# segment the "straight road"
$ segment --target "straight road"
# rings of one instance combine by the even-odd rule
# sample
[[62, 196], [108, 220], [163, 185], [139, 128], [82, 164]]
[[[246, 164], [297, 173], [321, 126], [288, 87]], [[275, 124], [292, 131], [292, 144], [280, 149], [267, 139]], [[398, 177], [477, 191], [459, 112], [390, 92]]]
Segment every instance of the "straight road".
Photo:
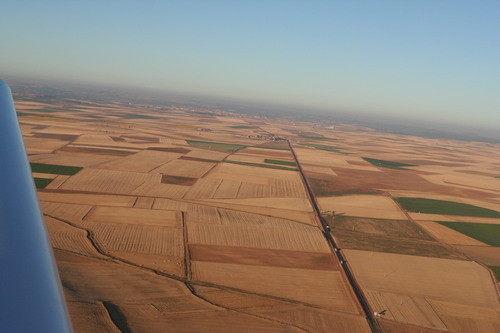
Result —
[[377, 333], [381, 331], [376, 321], [365, 297], [351, 270], [348, 265], [345, 257], [341, 250], [332, 236], [330, 232], [330, 228], [322, 216], [314, 194], [309, 184], [290, 141], [287, 140], [289, 146], [303, 182], [305, 186], [311, 203], [318, 221], [319, 221], [323, 230], [323, 233], [326, 239], [330, 244], [333, 249], [350, 284], [358, 301], [362, 308], [372, 332]]

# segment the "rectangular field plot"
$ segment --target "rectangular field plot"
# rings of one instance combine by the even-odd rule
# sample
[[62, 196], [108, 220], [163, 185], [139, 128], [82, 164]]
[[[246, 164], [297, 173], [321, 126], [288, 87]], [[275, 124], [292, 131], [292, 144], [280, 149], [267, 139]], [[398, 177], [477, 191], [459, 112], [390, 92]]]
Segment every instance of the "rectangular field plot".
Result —
[[281, 227], [287, 227], [297, 229], [303, 228], [304, 229], [308, 229], [317, 227], [306, 224], [300, 223], [287, 219], [280, 218], [257, 214], [233, 210], [219, 208], [217, 209], [221, 219], [221, 223], [224, 225], [241, 226], [258, 226]]
[[481, 242], [464, 234], [454, 230], [436, 222], [426, 221], [416, 221], [420, 226], [439, 240], [443, 242], [448, 244], [459, 245], [469, 245], [486, 246], [487, 244]]
[[269, 184], [265, 185], [242, 182], [239, 188], [237, 198], [276, 198], [308, 198], [304, 187], [300, 180], [300, 179], [291, 180], [275, 179], [269, 179]]
[[319, 229], [299, 225], [299, 227], [276, 227], [221, 225], [204, 224], [188, 224], [189, 242], [198, 244], [236, 246], [300, 251], [330, 253], [331, 251]]
[[318, 198], [318, 202], [322, 210], [332, 210], [336, 213], [343, 213], [349, 216], [363, 217], [385, 219], [406, 220], [406, 216], [390, 198], [384, 196], [370, 195], [344, 195], [346, 196], [334, 197], [324, 197]]
[[60, 188], [68, 190], [75, 190], [106, 193], [130, 194], [141, 185], [148, 182], [151, 183], [160, 183], [161, 179], [161, 175], [155, 174], [149, 174], [121, 171], [116, 171], [97, 169], [90, 169], [88, 168], [83, 170], [76, 175], [67, 180]]
[[131, 194], [141, 196], [147, 196], [165, 198], [182, 198], [187, 192], [190, 188], [189, 186], [158, 183], [158, 179], [162, 178], [152, 179], [152, 180], [145, 182], [133, 191], [132, 190]]
[[40, 201], [80, 204], [89, 205], [101, 205], [105, 206], [126, 207], [132, 207], [137, 197], [129, 196], [110, 195], [102, 194], [59, 193], [45, 192], [39, 192], [38, 195]]
[[97, 167], [101, 169], [116, 170], [127, 171], [144, 172], [146, 173], [160, 166], [181, 156], [181, 154], [176, 153], [162, 152], [149, 150], [145, 150], [138, 153], [114, 160], [112, 161], [99, 164]]
[[464, 245], [460, 246], [454, 246], [463, 252], [468, 255], [468, 256], [480, 261], [485, 264], [489, 266], [500, 266], [500, 247], [484, 246], [477, 246]]
[[220, 216], [217, 210], [217, 208], [208, 206], [193, 204], [188, 202], [178, 201], [160, 198], [156, 198], [153, 205], [153, 209], [172, 210], [181, 211], [185, 213], [185, 218], [187, 223], [217, 224], [221, 224]]
[[494, 224], [476, 223], [454, 222], [438, 222], [440, 224], [457, 231], [468, 236], [478, 240], [484, 243], [494, 246], [500, 246], [500, 225]]
[[266, 216], [286, 219], [291, 221], [295, 221], [311, 225], [317, 226], [317, 222], [315, 220], [313, 212], [301, 211], [286, 209], [263, 207], [247, 205], [240, 205], [236, 204], [219, 202], [215, 201], [208, 201], [204, 200], [202, 204], [213, 207], [217, 207], [244, 212], [252, 213]]
[[244, 247], [189, 244], [190, 260], [199, 261], [230, 263], [248, 265], [254, 265], [280, 267], [298, 268], [316, 270], [339, 270], [339, 263], [335, 256], [331, 253], [304, 252], [300, 251], [262, 249]]
[[194, 147], [209, 149], [218, 151], [231, 152], [247, 147], [245, 145], [235, 144], [224, 143], [212, 142], [201, 141], [191, 140], [186, 140], [186, 142], [190, 145]]
[[385, 309], [387, 311], [383, 318], [394, 320], [398, 322], [410, 324], [430, 328], [446, 330], [446, 327], [433, 308], [425, 298], [416, 296], [410, 296], [403, 294], [398, 294], [387, 292], [376, 291], [370, 290], [366, 290], [365, 293], [373, 309]]
[[256, 207], [269, 208], [273, 208], [278, 209], [295, 211], [312, 212], [312, 208], [310, 203], [307, 198], [244, 198], [240, 199], [207, 199], [202, 201], [215, 205], [220, 204], [228, 204], [229, 208], [233, 205], [252, 206]]
[[215, 195], [218, 188], [222, 181], [222, 179], [212, 178], [202, 178], [197, 180], [197, 181], [187, 192], [184, 196], [185, 199], [197, 199], [210, 198]]
[[220, 184], [216, 191], [213, 195], [212, 198], [220, 198], [224, 199], [225, 198], [229, 199], [236, 198], [240, 187], [242, 183], [243, 182], [239, 181], [224, 179]]
[[492, 308], [477, 306], [473, 306], [464, 304], [460, 304], [438, 300], [429, 300], [430, 305], [431, 304], [445, 324], [450, 332], [484, 333], [495, 333], [500, 331], [500, 312], [499, 308]]
[[187, 160], [174, 160], [152, 171], [156, 173], [160, 173], [175, 176], [198, 178], [202, 176], [206, 173], [216, 165], [216, 163]]
[[185, 157], [201, 159], [209, 160], [214, 161], [221, 161], [229, 155], [228, 153], [214, 151], [200, 150], [194, 150], [184, 155]]
[[65, 220], [74, 221], [79, 221], [91, 210], [92, 206], [88, 205], [84, 205], [63, 203], [49, 202], [41, 201], [41, 206], [43, 213], [52, 216]]
[[67, 144], [68, 142], [57, 140], [49, 139], [45, 139], [41, 140], [40, 138], [24, 136], [23, 140], [28, 154], [36, 154], [51, 153]]
[[57, 165], [39, 163], [31, 162], [30, 165], [32, 172], [37, 173], [47, 173], [59, 175], [73, 175], [80, 171], [82, 168], [80, 167]]
[[157, 210], [137, 208], [113, 207], [95, 207], [85, 218], [85, 222], [112, 223], [137, 224], [144, 225], [150, 225], [170, 227], [181, 227], [180, 213], [176, 211], [161, 210]]
[[358, 282], [363, 289], [368, 289], [403, 294], [411, 294], [423, 297], [465, 304], [496, 307], [500, 307], [495, 286], [488, 271], [477, 263], [468, 261], [424, 257], [354, 250], [344, 250]]
[[182, 229], [178, 228], [155, 226], [149, 226], [129, 224], [99, 223], [93, 222], [81, 223], [87, 229], [93, 232], [96, 240], [100, 247], [108, 251], [119, 251], [135, 253], [153, 254], [157, 254], [175, 257], [182, 257], [184, 254], [184, 246]]
[[104, 155], [94, 155], [85, 153], [81, 153], [59, 152], [59, 151], [53, 154], [48, 154], [38, 155], [30, 157], [30, 161], [35, 162], [47, 164], [67, 166], [87, 167], [91, 166], [111, 160], [117, 158]]
[[[192, 266], [193, 279], [200, 281], [210, 282], [262, 294], [290, 299], [331, 309], [352, 313], [359, 313], [348, 286], [347, 286], [339, 271], [328, 271], [262, 266], [255, 266], [234, 264], [193, 261]], [[324, 286], [327, 280], [329, 286]]]
[[400, 203], [405, 210], [412, 212], [434, 214], [451, 215], [470, 216], [483, 217], [500, 218], [500, 212], [494, 210], [467, 204], [449, 201], [430, 199], [422, 198], [400, 197], [396, 197], [395, 200]]

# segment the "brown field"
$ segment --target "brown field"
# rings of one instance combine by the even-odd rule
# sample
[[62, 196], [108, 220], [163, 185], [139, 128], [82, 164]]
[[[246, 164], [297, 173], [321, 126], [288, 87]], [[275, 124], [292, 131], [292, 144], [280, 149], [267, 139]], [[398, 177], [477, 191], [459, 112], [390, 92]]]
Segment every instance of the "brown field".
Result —
[[224, 179], [220, 184], [213, 195], [212, 194], [212, 198], [221, 199], [232, 199], [237, 198], [238, 193], [242, 183], [241, 181], [236, 181], [232, 180]]
[[103, 155], [96, 155], [83, 153], [57, 152], [53, 154], [43, 154], [33, 155], [29, 157], [30, 161], [34, 162], [50, 164], [61, 165], [74, 166], [87, 167], [91, 166], [111, 160], [116, 159], [116, 157], [109, 156]]
[[[500, 310], [500, 305], [496, 287], [488, 271], [477, 263], [466, 261], [391, 254], [352, 250], [346, 250], [347, 257], [357, 279], [365, 291], [370, 304], [375, 309], [388, 309], [388, 319], [430, 328], [450, 328], [454, 326], [453, 332], [481, 332], [480, 327], [488, 327], [489, 324], [483, 325], [473, 313], [491, 309]], [[461, 317], [448, 318], [447, 310], [442, 310], [433, 306], [435, 301], [449, 303], [449, 307], [469, 307], [474, 310], [467, 313], [463, 313]]]
[[204, 162], [188, 160], [175, 160], [153, 170], [156, 173], [160, 173], [175, 176], [187, 177], [198, 178], [205, 174], [217, 164], [209, 162]]
[[160, 210], [156, 210], [137, 208], [113, 207], [96, 207], [86, 215], [85, 220], [87, 222], [110, 223], [125, 223], [130, 224], [151, 225], [171, 227], [181, 227], [180, 214], [176, 211]]
[[45, 215], [46, 214], [59, 218], [72, 221], [75, 220], [82, 220], [89, 212], [93, 206], [76, 204], [62, 203], [43, 201], [41, 203], [41, 207]]
[[146, 173], [159, 167], [160, 166], [178, 158], [181, 154], [146, 150], [128, 156], [108, 162], [102, 163], [95, 167], [100, 169], [117, 170], [125, 171], [144, 172]]
[[102, 302], [91, 303], [81, 302], [67, 302], [68, 308], [73, 325], [76, 329], [75, 332], [101, 332], [120, 333], [120, 330], [115, 326]]
[[58, 175], [52, 180], [53, 181], [44, 188], [48, 190], [51, 189], [58, 189], [68, 178], [69, 180], [69, 176], [62, 175]]
[[182, 230], [177, 228], [154, 226], [148, 226], [129, 224], [99, 223], [91, 222], [80, 224], [86, 229], [92, 232], [95, 236], [96, 242], [107, 252], [112, 253], [116, 251], [135, 253], [158, 254], [167, 256], [178, 257], [184, 256], [184, 247], [183, 243]]
[[160, 175], [147, 174], [134, 172], [105, 170], [101, 169], [95, 169], [85, 168], [65, 182], [60, 188], [66, 190], [76, 190], [101, 193], [130, 194], [139, 187], [146, 182], [153, 183], [160, 183], [161, 179]]
[[486, 246], [488, 245], [475, 239], [467, 236], [459, 232], [445, 226], [435, 222], [425, 221], [417, 221], [418, 224], [425, 230], [436, 238], [445, 243], [457, 245], [469, 245]]
[[316, 270], [339, 270], [338, 263], [333, 254], [329, 253], [323, 253], [283, 250], [259, 249], [248, 247], [222, 246], [190, 244], [189, 248], [191, 260], [249, 265], [296, 268]]
[[203, 200], [203, 202], [212, 203], [218, 203], [234, 205], [253, 206], [268, 208], [289, 209], [289, 210], [309, 212], [313, 210], [308, 199], [304, 198], [250, 198], [248, 199], [213, 199]]
[[345, 195], [347, 196], [335, 197], [324, 197], [318, 198], [318, 203], [323, 210], [332, 210], [337, 213], [343, 213], [349, 216], [366, 217], [371, 218], [388, 219], [405, 220], [406, 216], [392, 200], [391, 198], [383, 196], [367, 195]]
[[487, 265], [492, 266], [500, 266], [500, 247], [486, 246], [461, 245], [454, 246], [468, 256], [473, 258]]
[[[268, 168], [265, 159], [294, 162], [290, 142], [323, 210], [334, 210], [338, 215], [326, 218], [335, 239], [372, 311], [389, 310], [377, 320], [382, 332], [413, 333], [460, 332], [492, 333], [500, 331], [498, 288], [489, 270], [482, 265], [500, 266], [498, 250], [434, 222], [449, 221], [500, 224], [500, 219], [411, 213], [407, 215], [392, 201], [391, 196], [422, 197], [466, 203], [500, 211], [498, 144], [423, 138], [385, 133], [354, 125], [325, 123], [245, 115], [194, 106], [135, 104], [52, 98], [36, 102], [37, 95], [15, 96], [18, 109], [37, 116], [19, 115], [30, 162], [83, 167], [76, 175], [33, 174], [54, 181], [38, 193], [76, 333], [78, 332], [371, 332], [365, 315], [336, 255], [325, 239], [299, 171]], [[219, 151], [190, 146], [186, 140], [246, 145], [235, 152]], [[372, 165], [364, 157], [413, 165], [402, 170]], [[269, 132], [290, 141], [272, 142]], [[263, 164], [257, 167], [224, 161]], [[301, 144], [330, 146], [312, 148]]]
[[226, 153], [214, 151], [194, 150], [184, 155], [184, 157], [196, 158], [201, 159], [219, 161], [221, 161], [227, 157], [229, 155]]
[[41, 201], [55, 202], [68, 203], [80, 204], [93, 205], [100, 205], [122, 207], [132, 207], [137, 198], [132, 196], [105, 195], [101, 194], [70, 193], [43, 192], [39, 192], [38, 195]]
[[318, 229], [305, 227], [301, 225], [296, 226], [278, 227], [270, 227], [237, 225], [188, 224], [189, 243], [229, 246], [236, 246], [299, 251], [329, 253], [331, 251]]
[[[193, 261], [192, 265], [193, 279], [200, 281], [211, 282], [249, 291], [297, 301], [322, 307], [328, 309], [351, 313], [358, 313], [358, 309], [352, 300], [351, 295], [340, 273], [336, 271], [328, 271], [262, 266], [252, 266], [246, 265]], [[324, 281], [328, 281], [328, 293], [325, 293]], [[232, 272], [229, 276], [227, 272]]]
[[154, 198], [146, 197], [138, 197], [134, 205], [135, 208], [152, 208], [154, 202]]
[[45, 217], [45, 221], [48, 233], [49, 233], [52, 246], [57, 249], [81, 254], [98, 258], [104, 258], [92, 245], [87, 237], [87, 232], [83, 230], [76, 228], [61, 221], [50, 217]]
[[289, 323], [303, 330], [313, 332], [358, 332], [362, 333], [371, 332], [366, 322], [361, 316], [335, 312], [299, 304], [290, 303], [283, 300], [278, 300], [250, 294], [246, 294], [233, 291], [228, 291], [216, 288], [196, 287], [196, 291], [205, 298], [216, 304], [272, 319]]

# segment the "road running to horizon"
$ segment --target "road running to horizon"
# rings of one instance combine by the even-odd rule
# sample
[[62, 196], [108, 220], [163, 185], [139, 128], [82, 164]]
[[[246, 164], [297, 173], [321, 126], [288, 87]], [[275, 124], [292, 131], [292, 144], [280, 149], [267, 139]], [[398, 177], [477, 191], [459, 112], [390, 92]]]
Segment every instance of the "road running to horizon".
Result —
[[340, 263], [340, 265], [362, 309], [370, 327], [373, 333], [377, 333], [381, 332], [378, 324], [373, 316], [373, 312], [370, 308], [365, 296], [354, 276], [341, 249], [338, 246], [330, 231], [330, 228], [323, 218], [314, 194], [304, 173], [297, 156], [289, 139], [287, 141], [301, 177], [307, 191], [308, 196], [313, 208], [317, 222], [322, 230], [323, 234]]

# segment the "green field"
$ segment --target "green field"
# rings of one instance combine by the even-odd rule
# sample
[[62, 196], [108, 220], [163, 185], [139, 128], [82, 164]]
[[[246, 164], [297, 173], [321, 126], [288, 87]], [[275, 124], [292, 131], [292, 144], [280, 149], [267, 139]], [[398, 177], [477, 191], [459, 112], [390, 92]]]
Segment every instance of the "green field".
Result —
[[291, 166], [295, 167], [297, 166], [295, 162], [284, 161], [280, 160], [270, 159], [264, 159], [265, 164], [266, 163], [280, 165]]
[[452, 215], [463, 216], [483, 217], [500, 218], [500, 212], [494, 210], [456, 202], [422, 198], [395, 197], [394, 199], [406, 210], [412, 212], [432, 214]]
[[67, 166], [57, 165], [48, 164], [36, 163], [30, 163], [31, 168], [32, 172], [43, 173], [55, 174], [62, 175], [73, 175], [80, 171], [82, 167]]
[[407, 169], [403, 167], [407, 167], [416, 166], [414, 165], [404, 163], [389, 161], [363, 157], [364, 160], [370, 163], [375, 166], [380, 167], [395, 169], [402, 170], [407, 170]]
[[232, 144], [224, 143], [210, 142], [191, 140], [186, 140], [187, 143], [192, 146], [202, 148], [224, 151], [233, 152], [246, 147], [248, 146], [237, 144]]
[[314, 140], [327, 141], [338, 141], [338, 139], [325, 137], [321, 136], [317, 136], [303, 135], [299, 135], [299, 137], [306, 139]]
[[233, 161], [226, 160], [223, 162], [228, 163], [251, 166], [267, 168], [285, 170], [289, 170], [296, 171], [299, 169], [275, 165], [269, 164], [251, 163], [247, 162]]
[[439, 221], [439, 223], [445, 226], [482, 242], [494, 246], [500, 246], [500, 225], [495, 224], [475, 223], [453, 222], [445, 222]]
[[325, 145], [310, 143], [301, 143], [301, 145], [318, 149], [327, 151], [341, 153], [346, 154], [348, 154], [339, 150], [341, 149], [340, 147]]
[[267, 149], [276, 150], [289, 151], [289, 148], [274, 147], [264, 146], [253, 146], [251, 147], [258, 148]]
[[43, 189], [49, 184], [52, 182], [52, 179], [39, 178], [35, 177], [34, 178], [35, 185], [37, 189]]

